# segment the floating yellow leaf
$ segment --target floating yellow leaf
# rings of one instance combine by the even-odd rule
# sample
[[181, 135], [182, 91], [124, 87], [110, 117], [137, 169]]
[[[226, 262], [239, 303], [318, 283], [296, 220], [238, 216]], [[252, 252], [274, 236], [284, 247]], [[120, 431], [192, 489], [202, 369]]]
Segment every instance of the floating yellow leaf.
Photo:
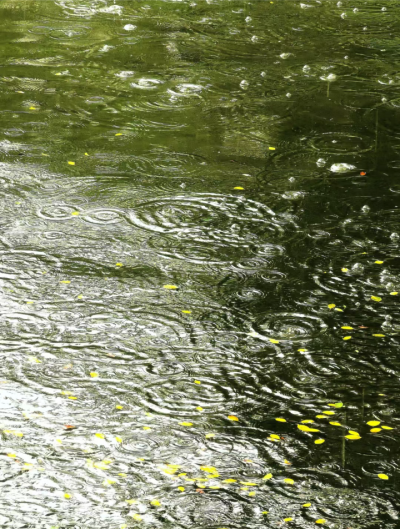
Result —
[[115, 408], [119, 410], [122, 410], [123, 408], [123, 406], [121, 405], [116, 405]]
[[276, 344], [280, 343], [279, 340], [277, 340], [270, 338], [269, 341], [274, 344]]
[[378, 477], [383, 480], [387, 480], [390, 478], [385, 474], [378, 474]]
[[213, 433], [209, 433], [205, 435], [206, 440], [207, 439], [214, 438], [215, 436], [215, 434]]
[[186, 489], [182, 486], [178, 487], [178, 490], [182, 492], [186, 491], [184, 490]]
[[368, 421], [367, 424], [368, 425], [372, 427], [380, 425], [380, 421], [372, 420], [373, 421]]
[[378, 296], [371, 296], [371, 300], [378, 302], [382, 301], [382, 298]]
[[339, 408], [343, 407], [343, 403], [342, 402], [339, 402], [335, 403], [329, 403], [328, 406], [332, 407]]
[[145, 426], [141, 427], [144, 428], [142, 429], [148, 431], [151, 430], [151, 427]]
[[193, 311], [185, 310], [180, 311], [185, 314], [191, 314], [192, 312]]
[[286, 458], [284, 461], [285, 464], [290, 465], [293, 463], [289, 462]]
[[96, 372], [90, 372], [90, 376], [93, 378], [96, 378], [100, 375]]
[[325, 415], [317, 415], [316, 418], [322, 419], [326, 419], [329, 418]]
[[383, 424], [382, 429], [389, 430], [393, 430], [393, 428], [388, 426], [384, 426]]
[[306, 508], [311, 507], [312, 504], [310, 503], [306, 503], [302, 505], [302, 506]]
[[28, 108], [30, 109], [28, 110], [36, 110], [36, 107], [32, 106]]
[[7, 456], [14, 459], [18, 457], [17, 456], [15, 453], [7, 453]]
[[342, 338], [344, 339], [342, 340], [346, 340], [344, 341], [349, 340], [353, 338], [350, 336], [346, 336]]
[[318, 439], [313, 442], [316, 444], [321, 444], [325, 443], [325, 440], [323, 439]]
[[239, 187], [234, 187], [235, 190], [244, 190], [244, 188], [242, 187], [237, 186]]
[[277, 149], [274, 147], [269, 147], [269, 150], [273, 151]]
[[332, 421], [333, 422], [330, 422], [331, 425], [336, 426], [342, 426], [341, 423]]
[[276, 418], [275, 420], [279, 422], [288, 422], [283, 418]]
[[343, 273], [344, 271], [344, 273], [347, 272], [348, 272], [348, 268], [345, 268], [345, 267], [341, 269]]
[[150, 503], [152, 503], [150, 504], [157, 507], [161, 506], [161, 504], [157, 499], [153, 499]]
[[269, 514], [269, 511], [263, 511], [262, 514], [267, 515], [265, 514]]
[[194, 383], [200, 385], [201, 383], [202, 382], [198, 380], [194, 380]]
[[306, 432], [318, 432], [321, 430], [310, 428], [307, 426], [303, 424], [298, 424], [297, 426], [299, 430]]
[[307, 349], [298, 349], [298, 353], [299, 352], [303, 353], [308, 352]]
[[135, 513], [131, 515], [134, 520], [137, 521], [142, 521], [142, 517], [139, 514]]
[[138, 503], [137, 502], [137, 500], [135, 499], [129, 499], [125, 501], [127, 502], [126, 503], [130, 504], [130, 505]]
[[115, 438], [118, 443], [122, 443], [123, 441], [123, 439], [121, 437], [117, 436]]
[[289, 522], [293, 521], [293, 518], [292, 517], [288, 517], [284, 519], [285, 522]]
[[322, 524], [321, 525], [326, 523], [326, 520], [324, 519], [319, 519], [314, 523], [318, 524]]
[[177, 289], [178, 287], [174, 285], [164, 285], [163, 288], [171, 290]]
[[290, 478], [285, 478], [284, 481], [286, 483], [292, 485], [294, 484], [294, 480]]
[[85, 156], [89, 156], [89, 154], [85, 152], [85, 154], [84, 152]]
[[60, 283], [66, 284], [70, 284], [72, 282], [69, 280], [61, 280]]
[[313, 420], [302, 420], [302, 422], [301, 420], [302, 424], [310, 424], [314, 422]]
[[217, 471], [218, 470], [214, 467], [205, 466], [201, 466], [200, 469], [201, 470], [208, 473], [213, 473]]
[[270, 434], [270, 438], [276, 440], [280, 440], [280, 436], [275, 434]]
[[398, 295], [398, 292], [391, 292], [390, 295], [394, 296]]
[[272, 479], [273, 475], [270, 473], [267, 474], [261, 479], [266, 480]]
[[70, 215], [74, 216], [78, 216], [79, 215], [79, 211], [74, 211], [70, 213], [72, 214]]
[[68, 396], [69, 399], [73, 400], [77, 400], [77, 397], [73, 396]]
[[203, 411], [203, 408], [200, 406], [199, 406], [195, 408], [197, 409], [195, 410], [199, 411]]
[[193, 423], [189, 422], [180, 422], [179, 425], [187, 427], [189, 427], [193, 426]]
[[235, 479], [230, 479], [232, 478], [228, 479], [227, 479], [222, 482], [224, 483], [235, 483], [238, 481]]
[[385, 337], [385, 335], [383, 334], [373, 334], [374, 337]]
[[105, 439], [105, 438], [104, 434], [100, 433], [96, 433], [95, 435], [96, 437], [101, 439]]
[[383, 429], [381, 428], [372, 428], [370, 431], [370, 432], [375, 433], [377, 433], [381, 431]]
[[335, 308], [334, 310], [339, 312], [343, 312], [343, 310], [339, 308]]
[[127, 529], [128, 525], [127, 527], [127, 524], [121, 524], [120, 527], [120, 529]]
[[72, 161], [68, 161], [68, 164], [72, 166], [76, 165], [74, 164], [76, 163]]
[[120, 262], [116, 263], [115, 267], [116, 266], [121, 267], [125, 266], [121, 263]]
[[348, 439], [353, 440], [357, 440], [361, 438], [359, 434], [352, 434], [344, 436]]
[[323, 414], [328, 415], [333, 415], [336, 413], [334, 412], [329, 410], [327, 411], [323, 411]]
[[108, 470], [109, 468], [109, 467], [104, 461], [100, 461], [93, 464], [94, 467], [101, 470]]
[[238, 417], [237, 417], [233, 415], [229, 415], [228, 418], [229, 420], [234, 421], [239, 421]]
[[383, 261], [378, 260], [374, 262], [376, 263], [374, 264], [382, 264], [385, 262]]
[[249, 491], [249, 496], [252, 497], [256, 495], [256, 492], [255, 491], [251, 491], [250, 493]]
[[69, 499], [71, 498], [71, 494], [67, 493], [65, 493], [64, 496], [64, 498]]
[[349, 326], [342, 326], [341, 329], [348, 330], [354, 330], [353, 327]]
[[115, 136], [121, 136], [124, 134], [120, 133], [116, 133]]
[[333, 309], [337, 306], [334, 304], [329, 304], [328, 307], [329, 309]]

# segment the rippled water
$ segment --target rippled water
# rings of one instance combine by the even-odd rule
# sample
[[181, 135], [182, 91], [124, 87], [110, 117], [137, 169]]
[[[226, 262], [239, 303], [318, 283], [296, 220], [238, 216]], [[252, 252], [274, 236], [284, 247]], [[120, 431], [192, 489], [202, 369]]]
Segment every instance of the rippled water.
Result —
[[1, 70], [0, 75], [0, 190], [1, 378], [0, 526], [16, 528], [155, 528], [232, 529], [271, 527], [396, 528], [400, 526], [399, 436], [400, 146], [399, 46], [400, 6], [393, 0], [296, 1], [182, 0], [3, 0], [0, 5]]

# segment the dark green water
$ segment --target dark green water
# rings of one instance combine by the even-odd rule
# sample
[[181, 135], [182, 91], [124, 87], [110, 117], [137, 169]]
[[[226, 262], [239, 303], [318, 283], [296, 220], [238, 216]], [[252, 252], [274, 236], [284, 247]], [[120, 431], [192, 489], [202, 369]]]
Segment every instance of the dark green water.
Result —
[[334, 528], [341, 529], [398, 529], [400, 510], [399, 456], [400, 406], [399, 294], [400, 288], [400, 5], [395, 0], [304, 0], [250, 1], [2, 0], [0, 4], [0, 280], [1, 292], [0, 325], [0, 526], [13, 528], [180, 529]]

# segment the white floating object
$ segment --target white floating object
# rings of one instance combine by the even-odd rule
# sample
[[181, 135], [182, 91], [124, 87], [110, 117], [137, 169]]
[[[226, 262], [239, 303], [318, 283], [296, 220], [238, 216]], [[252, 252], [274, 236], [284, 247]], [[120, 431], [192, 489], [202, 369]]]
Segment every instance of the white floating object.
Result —
[[356, 169], [357, 168], [353, 165], [344, 163], [336, 163], [338, 164], [334, 164], [330, 167], [330, 171], [336, 173], [345, 173]]
[[126, 24], [128, 25], [125, 25], [123, 29], [126, 31], [134, 31], [137, 27], [137, 26], [130, 24]]

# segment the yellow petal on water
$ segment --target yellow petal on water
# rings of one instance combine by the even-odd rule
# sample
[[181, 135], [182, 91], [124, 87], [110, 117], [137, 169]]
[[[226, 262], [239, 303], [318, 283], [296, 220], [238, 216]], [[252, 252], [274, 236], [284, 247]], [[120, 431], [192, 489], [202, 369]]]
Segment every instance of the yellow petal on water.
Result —
[[323, 439], [318, 439], [313, 442], [316, 444], [321, 444], [325, 443], [325, 440]]
[[90, 372], [90, 376], [93, 378], [96, 378], [100, 375], [96, 372]]
[[245, 482], [241, 481], [240, 483], [243, 485], [248, 486], [257, 486], [257, 484], [252, 482]]
[[237, 481], [236, 479], [228, 478], [230, 479], [223, 480], [223, 483], [236, 483]]
[[310, 507], [311, 507], [312, 504], [310, 503], [306, 503], [301, 506], [307, 508]]
[[317, 415], [316, 418], [322, 419], [326, 419], [329, 418], [325, 415]]
[[200, 385], [201, 383], [202, 382], [198, 380], [194, 380], [194, 383]]
[[374, 262], [376, 263], [374, 264], [382, 264], [385, 262], [383, 261], [378, 260]]
[[72, 166], [75, 166], [75, 162], [71, 161], [68, 161], [68, 164]]
[[197, 409], [195, 410], [199, 411], [203, 411], [203, 408], [200, 406], [199, 406], [195, 408]]
[[372, 427], [380, 425], [380, 421], [372, 420], [370, 421], [368, 421], [367, 424], [368, 425]]
[[123, 408], [123, 406], [121, 405], [116, 405], [115, 408], [119, 410], [122, 410]]
[[28, 108], [30, 109], [28, 110], [36, 110], [36, 107], [32, 106]]
[[84, 154], [85, 156], [89, 156], [89, 155], [86, 151]]
[[348, 330], [354, 330], [353, 327], [349, 326], [342, 326], [341, 329]]
[[390, 295], [395, 296], [399, 294], [398, 292], [391, 292]]
[[79, 215], [79, 211], [74, 211], [70, 213], [72, 214], [70, 215], [74, 216], [78, 216]]
[[350, 336], [347, 336], [343, 337], [343, 340], [347, 341], [348, 340], [352, 339], [352, 337]]
[[135, 513], [131, 515], [134, 520], [137, 521], [142, 521], [142, 517], [139, 514]]
[[200, 469], [201, 470], [208, 473], [213, 473], [217, 471], [218, 470], [214, 467], [205, 466], [201, 466]]
[[115, 136], [121, 136], [124, 134], [120, 133], [116, 133]]
[[288, 517], [284, 519], [285, 522], [289, 522], [294, 520], [293, 519], [292, 517]]
[[373, 337], [385, 337], [385, 335], [383, 334], [373, 334]]
[[328, 415], [333, 415], [336, 413], [334, 412], [329, 410], [327, 411], [323, 411], [323, 414]]
[[272, 479], [273, 475], [270, 473], [267, 474], [261, 479], [266, 480]]
[[100, 433], [95, 433], [95, 435], [96, 437], [101, 439], [105, 439], [105, 438], [104, 434]]
[[69, 396], [67, 397], [71, 400], [77, 400], [77, 397], [73, 396]]
[[250, 493], [249, 491], [249, 496], [252, 497], [256, 495], [256, 492], [255, 491], [251, 491]]
[[64, 496], [64, 498], [69, 499], [71, 498], [71, 494], [67, 493], [65, 493]]
[[280, 343], [279, 340], [277, 340], [270, 338], [269, 341], [274, 344], [276, 344]]
[[271, 439], [280, 440], [280, 436], [275, 434], [270, 434], [270, 437]]
[[115, 439], [118, 443], [122, 443], [123, 441], [123, 439], [121, 437], [117, 436], [116, 435]]
[[142, 429], [148, 431], [151, 430], [151, 427], [145, 426], [141, 427], [144, 428]]
[[30, 362], [35, 363], [42, 363], [41, 360], [40, 360], [36, 357], [32, 356], [28, 356], [28, 360], [29, 358]]
[[329, 304], [328, 307], [329, 309], [333, 309], [337, 306], [334, 304]]
[[192, 312], [193, 311], [185, 310], [180, 311], [185, 314], [191, 314]]
[[342, 426], [341, 423], [333, 421], [328, 424], [330, 424], [334, 426]]
[[345, 273], [348, 272], [348, 268], [345, 268], [345, 267], [340, 270]]
[[284, 481], [286, 483], [292, 485], [294, 484], [294, 480], [290, 478], [285, 478]]
[[7, 456], [14, 459], [18, 457], [17, 456], [15, 453], [7, 453]]
[[206, 440], [207, 439], [214, 438], [215, 436], [215, 434], [213, 433], [209, 433], [205, 435]]
[[239, 187], [234, 187], [234, 190], [244, 190], [244, 188], [242, 187], [237, 186]]
[[275, 420], [279, 422], [288, 422], [283, 418], [276, 418]]
[[28, 301], [25, 303], [30, 304], [34, 304], [34, 301]]
[[127, 527], [127, 524], [121, 524], [120, 527], [120, 529], [127, 529], [128, 525]]
[[307, 349], [298, 349], [298, 352], [305, 353], [303, 352], [308, 352]]
[[383, 480], [387, 480], [390, 478], [385, 474], [378, 474], [378, 477]]
[[118, 262], [118, 264], [117, 262], [115, 266], [121, 267], [124, 265], [122, 263]]
[[378, 302], [382, 301], [382, 298], [378, 296], [371, 296], [371, 300]]
[[69, 284], [72, 282], [69, 280], [61, 280], [60, 283], [65, 284]]
[[234, 421], [239, 421], [238, 417], [237, 417], [233, 415], [229, 415], [228, 418], [229, 420]]
[[334, 310], [339, 312], [343, 312], [343, 310], [339, 308], [335, 308]]
[[179, 491], [184, 492], [185, 490], [186, 489], [182, 486], [179, 486], [178, 489]]
[[153, 499], [150, 503], [152, 503], [150, 504], [157, 507], [161, 506], [161, 504], [157, 499]]
[[360, 435], [356, 434], [352, 434], [344, 436], [348, 439], [353, 440], [357, 440], [361, 438]]
[[383, 429], [381, 428], [372, 428], [370, 431], [370, 432], [375, 433], [377, 433], [381, 431]]
[[389, 430], [393, 430], [393, 428], [388, 426], [382, 426], [382, 429]]
[[180, 422], [179, 425], [187, 427], [189, 427], [193, 426], [193, 423], [189, 422]]
[[178, 287], [174, 285], [164, 285], [163, 288], [171, 290], [177, 289]]
[[313, 420], [302, 420], [302, 422], [301, 420], [302, 424], [310, 424], [314, 422]]
[[298, 424], [297, 426], [299, 430], [306, 432], [318, 432], [321, 430], [310, 428], [307, 426], [303, 424]]
[[135, 499], [129, 499], [125, 501], [127, 502], [126, 503], [130, 504], [130, 505], [138, 503], [137, 502], [137, 500]]
[[290, 465], [293, 463], [289, 462], [286, 458], [284, 461], [285, 464]]
[[324, 519], [319, 519], [314, 523], [318, 524], [322, 524], [321, 525], [326, 523], [326, 520]]
[[265, 514], [269, 514], [269, 511], [263, 511], [262, 514], [267, 515]]
[[277, 149], [274, 147], [269, 147], [269, 150], [273, 151]]

